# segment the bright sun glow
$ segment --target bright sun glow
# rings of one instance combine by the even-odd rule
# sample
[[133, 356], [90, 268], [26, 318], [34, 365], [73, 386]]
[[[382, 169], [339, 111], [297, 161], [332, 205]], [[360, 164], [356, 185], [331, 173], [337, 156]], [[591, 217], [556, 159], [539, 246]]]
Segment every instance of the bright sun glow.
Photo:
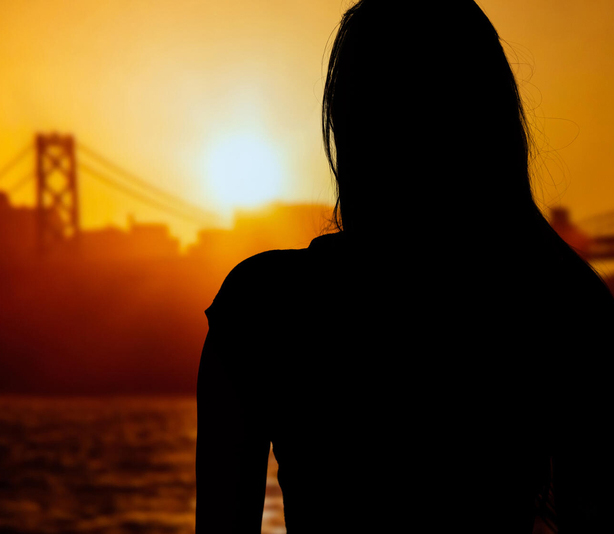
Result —
[[211, 149], [208, 155], [207, 166], [207, 179], [208, 189], [216, 208], [227, 214], [235, 208], [253, 208], [281, 197], [283, 185], [283, 175], [280, 156], [271, 145], [258, 136], [247, 134], [230, 136], [223, 139]]

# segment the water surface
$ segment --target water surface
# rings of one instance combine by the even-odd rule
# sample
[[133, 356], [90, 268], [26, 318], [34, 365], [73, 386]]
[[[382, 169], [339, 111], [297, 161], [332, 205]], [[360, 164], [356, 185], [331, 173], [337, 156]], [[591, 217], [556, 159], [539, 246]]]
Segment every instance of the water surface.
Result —
[[[75, 534], [185, 534], [194, 533], [195, 495], [196, 402], [194, 398], [49, 398], [3, 397], [0, 401], [0, 531], [4, 534]], [[276, 478], [276, 462], [271, 454], [262, 534], [285, 534], [281, 497]]]

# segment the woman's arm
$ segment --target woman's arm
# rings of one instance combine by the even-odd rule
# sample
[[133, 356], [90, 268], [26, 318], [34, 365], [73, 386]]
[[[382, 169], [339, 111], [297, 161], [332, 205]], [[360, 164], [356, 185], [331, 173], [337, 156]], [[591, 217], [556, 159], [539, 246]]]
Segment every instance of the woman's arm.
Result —
[[220, 342], [227, 336], [219, 336], [210, 330], [204, 345], [198, 375], [197, 405], [198, 417], [196, 463], [197, 498], [196, 509], [196, 534], [260, 534], [266, 487], [267, 466], [270, 444], [264, 429], [264, 422], [256, 420], [255, 399], [242, 389], [235, 377], [231, 377], [222, 363], [221, 356], [227, 348]]

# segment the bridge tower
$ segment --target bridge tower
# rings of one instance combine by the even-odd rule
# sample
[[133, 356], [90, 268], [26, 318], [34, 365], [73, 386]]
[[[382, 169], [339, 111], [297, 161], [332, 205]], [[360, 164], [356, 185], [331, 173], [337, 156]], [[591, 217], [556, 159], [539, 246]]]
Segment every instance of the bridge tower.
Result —
[[50, 249], [65, 243], [77, 244], [80, 229], [78, 196], [77, 191], [77, 175], [74, 138], [69, 135], [64, 136], [54, 133], [49, 135], [37, 134], [35, 139], [36, 157], [36, 178], [38, 241], [39, 251], [44, 253]]

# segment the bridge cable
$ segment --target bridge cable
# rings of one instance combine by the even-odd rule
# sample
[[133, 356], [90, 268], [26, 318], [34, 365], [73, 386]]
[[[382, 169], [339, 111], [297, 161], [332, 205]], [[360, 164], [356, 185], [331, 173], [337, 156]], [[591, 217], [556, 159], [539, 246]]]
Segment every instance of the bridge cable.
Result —
[[[170, 203], [175, 203], [185, 208], [195, 211], [206, 216], [211, 218], [211, 214], [206, 214], [203, 209], [188, 202], [183, 199], [154, 186], [130, 172], [117, 165], [81, 143], [79, 143], [78, 148], [85, 153], [109, 169], [118, 173], [124, 178], [133, 183], [151, 192], [156, 193], [166, 199]], [[81, 162], [77, 166], [82, 167]]]
[[30, 182], [30, 181], [34, 181], [35, 177], [34, 173], [30, 171], [19, 180], [11, 187], [5, 190], [7, 194], [11, 195], [15, 193]]
[[8, 162], [0, 171], [0, 179], [11, 170], [16, 164], [20, 162], [22, 158], [26, 156], [33, 148], [33, 144], [30, 143]]
[[79, 168], [84, 171], [92, 177], [120, 191], [125, 194], [134, 198], [150, 206], [179, 218], [201, 225], [206, 225], [210, 223], [203, 217], [193, 217], [183, 211], [164, 204], [156, 200], [149, 198], [142, 194], [129, 188], [124, 185], [87, 165], [83, 163], [79, 163]]

